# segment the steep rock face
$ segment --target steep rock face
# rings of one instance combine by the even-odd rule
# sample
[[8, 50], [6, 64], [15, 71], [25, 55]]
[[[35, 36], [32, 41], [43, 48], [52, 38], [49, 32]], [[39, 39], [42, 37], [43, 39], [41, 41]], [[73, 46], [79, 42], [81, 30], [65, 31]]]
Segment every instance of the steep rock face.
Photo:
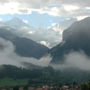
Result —
[[18, 55], [25, 57], [30, 57], [39, 58], [43, 56], [45, 54], [46, 54], [49, 49], [46, 47], [40, 44], [35, 42], [35, 41], [25, 38], [20, 38], [22, 37], [17, 36], [10, 31], [13, 30], [13, 29], [7, 26], [0, 26], [0, 37], [10, 41], [13, 43], [16, 48], [15, 51]]
[[63, 61], [64, 55], [70, 53], [70, 51], [73, 51], [71, 50], [76, 51], [83, 50], [89, 57], [90, 55], [90, 17], [87, 18], [81, 21], [73, 23], [70, 27], [63, 32], [63, 41], [58, 45], [50, 50], [50, 52], [53, 57], [52, 63], [53, 62], [54, 63], [58, 63], [59, 61]]

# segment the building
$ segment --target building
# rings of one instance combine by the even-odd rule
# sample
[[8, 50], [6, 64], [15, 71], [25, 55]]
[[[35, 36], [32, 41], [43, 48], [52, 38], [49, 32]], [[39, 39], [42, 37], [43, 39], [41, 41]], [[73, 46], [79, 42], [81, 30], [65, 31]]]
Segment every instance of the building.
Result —
[[46, 86], [43, 86], [43, 90], [50, 90], [50, 88], [47, 84]]
[[69, 90], [69, 86], [65, 85], [63, 86], [62, 86], [60, 90]]
[[28, 90], [35, 90], [35, 88], [33, 87], [28, 87]]
[[19, 90], [23, 90], [23, 87], [19, 87]]
[[44, 90], [42, 88], [38, 88], [35, 90]]

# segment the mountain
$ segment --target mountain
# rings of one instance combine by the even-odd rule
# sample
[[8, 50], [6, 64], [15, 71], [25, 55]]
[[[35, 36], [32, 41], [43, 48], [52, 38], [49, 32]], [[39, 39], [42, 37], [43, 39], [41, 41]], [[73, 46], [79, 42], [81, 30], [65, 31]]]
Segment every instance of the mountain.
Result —
[[10, 20], [4, 23], [5, 24], [15, 29], [21, 29], [23, 27], [31, 27], [27, 24], [21, 19], [17, 17], [15, 17]]
[[[40, 43], [47, 46], [48, 47], [52, 47], [58, 44], [58, 41], [60, 41], [60, 39], [58, 40], [55, 39], [58, 38], [60, 36], [59, 33], [58, 33], [51, 29], [47, 30], [48, 29], [41, 28], [35, 29], [37, 28], [32, 27], [27, 23], [23, 22], [25, 21], [17, 17], [15, 17], [10, 20], [5, 22], [4, 23], [4, 24], [9, 26], [15, 29], [16, 30], [14, 30], [11, 32], [19, 36], [34, 40], [35, 42]], [[45, 42], [45, 44], [41, 43], [44, 42]]]
[[25, 38], [20, 37], [11, 32], [12, 29], [12, 31], [15, 30], [7, 26], [3, 25], [1, 25], [0, 28], [0, 37], [10, 41], [13, 43], [16, 48], [15, 51], [18, 55], [25, 57], [30, 57], [39, 58], [43, 56], [45, 54], [46, 54], [49, 49], [46, 47], [40, 44], [35, 42], [35, 41]]
[[76, 19], [75, 18], [69, 19], [70, 18], [63, 20], [65, 21], [61, 21], [57, 23], [53, 23], [52, 25], [47, 28], [41, 28], [43, 27], [37, 28], [35, 28], [31, 26], [27, 23], [23, 22], [25, 21], [17, 17], [15, 17], [10, 20], [4, 23], [5, 24], [15, 29], [15, 30], [12, 31], [13, 33], [19, 36], [34, 40], [35, 42], [40, 43], [47, 46], [47, 47], [51, 48], [55, 46], [61, 42], [62, 38], [62, 34], [63, 30], [70, 26], [72, 23], [76, 21]]
[[63, 32], [63, 38], [62, 42], [50, 50], [50, 52], [53, 57], [52, 63], [55, 63], [62, 62], [64, 58], [64, 55], [69, 53], [73, 50], [74, 51], [80, 51], [80, 50], [84, 51], [86, 55], [90, 56], [90, 41], [89, 43], [90, 39], [90, 17], [86, 18], [85, 19], [74, 23], [67, 29]]

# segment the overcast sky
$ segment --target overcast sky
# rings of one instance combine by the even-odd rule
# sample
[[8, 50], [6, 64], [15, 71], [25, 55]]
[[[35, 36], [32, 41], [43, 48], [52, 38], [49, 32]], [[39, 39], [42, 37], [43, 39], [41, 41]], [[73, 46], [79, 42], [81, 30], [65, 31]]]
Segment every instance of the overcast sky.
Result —
[[[35, 22], [35, 20], [34, 19], [38, 19], [39, 18], [39, 25], [41, 21], [42, 24], [46, 24], [46, 22], [50, 23], [49, 22], [51, 23], [49, 24], [45, 26], [51, 25], [50, 24], [56, 22], [60, 22], [58, 21], [65, 19], [63, 18], [68, 18], [66, 19], [74, 17], [78, 19], [78, 20], [88, 16], [90, 15], [90, 0], [0, 0], [0, 15], [1, 15], [5, 14], [3, 15], [9, 14], [8, 16], [9, 18], [9, 15], [13, 15], [18, 14], [20, 16], [27, 20], [29, 19], [30, 20], [29, 15], [31, 17], [33, 18], [31, 20], [34, 20], [34, 21], [30, 22], [32, 21], [26, 21], [29, 22], [33, 23], [37, 23], [37, 21]], [[35, 16], [38, 16], [38, 18], [34, 18]], [[4, 19], [1, 16], [2, 20]], [[40, 15], [42, 17], [39, 17]], [[24, 17], [24, 16], [26, 17], [24, 18]], [[26, 16], [28, 16], [27, 18]], [[44, 18], [45, 16], [45, 20]]]
[[[67, 22], [67, 20], [73, 21], [74, 22], [76, 18], [76, 20], [80, 20], [86, 17], [90, 16], [90, 0], [0, 0], [0, 21], [4, 21], [4, 22], [9, 20], [14, 17], [18, 17], [22, 19], [23, 19], [24, 22], [37, 29], [40, 28], [42, 28], [42, 30], [49, 29], [55, 30], [53, 31], [55, 32], [59, 32], [61, 38], [62, 33], [62, 29], [66, 29], [64, 28], [68, 27]], [[40, 41], [44, 44], [46, 44], [46, 42], [44, 40]], [[63, 21], [64, 25], [62, 23]], [[62, 38], [58, 39], [61, 40], [61, 39]], [[66, 25], [65, 23], [66, 21]], [[47, 43], [49, 43], [48, 41]]]

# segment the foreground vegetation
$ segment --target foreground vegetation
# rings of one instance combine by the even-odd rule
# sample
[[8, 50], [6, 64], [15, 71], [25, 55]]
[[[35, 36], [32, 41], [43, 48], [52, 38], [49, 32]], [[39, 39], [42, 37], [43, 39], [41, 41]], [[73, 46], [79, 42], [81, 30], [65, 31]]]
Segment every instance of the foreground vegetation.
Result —
[[4, 79], [0, 79], [0, 88], [5, 87], [13, 87], [20, 86], [24, 86], [28, 85], [28, 79], [18, 79], [6, 78], [2, 78]]
[[90, 81], [89, 81], [85, 83], [82, 83], [80, 87], [81, 87], [81, 90], [90, 90]]
[[88, 72], [78, 71], [80, 70], [75, 71], [76, 69], [73, 71], [74, 70], [69, 70], [61, 71], [55, 70], [51, 67], [40, 68], [30, 69], [18, 68], [14, 66], [6, 65], [4, 65], [0, 70], [0, 87], [8, 87], [23, 86], [28, 86], [28, 85], [37, 87], [38, 86], [48, 85], [51, 86], [62, 86], [64, 84], [71, 86], [72, 86], [73, 82], [75, 82], [75, 84], [80, 85], [83, 81], [83, 83], [88, 81], [90, 79], [89, 75], [90, 77], [90, 73]]

